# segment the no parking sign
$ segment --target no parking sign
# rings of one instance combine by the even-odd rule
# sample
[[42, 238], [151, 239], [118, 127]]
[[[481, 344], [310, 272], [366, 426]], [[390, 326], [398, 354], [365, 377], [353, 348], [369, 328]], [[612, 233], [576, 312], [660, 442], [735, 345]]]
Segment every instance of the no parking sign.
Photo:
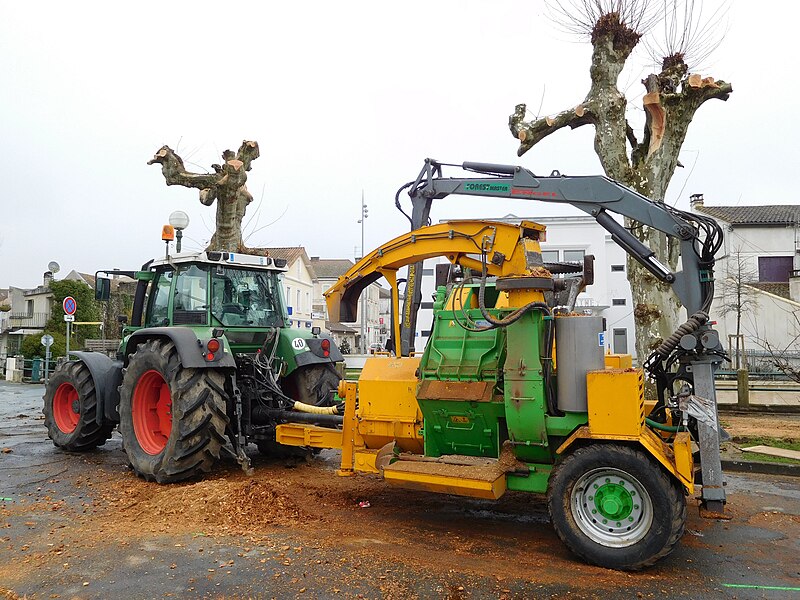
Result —
[[74, 298], [70, 296], [66, 296], [63, 301], [63, 310], [66, 315], [74, 315], [77, 308], [77, 304]]

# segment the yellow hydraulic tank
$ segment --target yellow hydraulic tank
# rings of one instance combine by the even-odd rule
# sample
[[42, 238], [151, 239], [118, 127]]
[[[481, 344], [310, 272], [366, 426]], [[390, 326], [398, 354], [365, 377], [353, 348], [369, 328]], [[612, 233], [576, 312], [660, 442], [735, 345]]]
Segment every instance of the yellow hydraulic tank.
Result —
[[384, 357], [380, 356], [367, 359], [358, 381], [358, 432], [362, 437], [367, 448], [377, 449], [393, 441], [405, 452], [423, 453], [424, 449], [423, 437], [418, 433], [422, 427], [423, 418], [416, 399], [417, 373], [421, 357]]

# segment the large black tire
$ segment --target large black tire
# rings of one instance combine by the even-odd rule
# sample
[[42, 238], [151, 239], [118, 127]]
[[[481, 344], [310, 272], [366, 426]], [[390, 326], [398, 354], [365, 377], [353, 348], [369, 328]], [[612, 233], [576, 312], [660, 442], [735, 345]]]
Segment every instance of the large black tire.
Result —
[[216, 370], [183, 368], [177, 351], [172, 341], [150, 340], [139, 345], [125, 370], [120, 392], [120, 429], [128, 459], [134, 471], [146, 480], [164, 483], [181, 481], [209, 472], [220, 455], [221, 448], [225, 443], [225, 430], [229, 421], [226, 411], [226, 394], [224, 390], [224, 374]]
[[96, 421], [98, 405], [95, 384], [88, 367], [82, 361], [70, 361], [59, 366], [50, 378], [45, 391], [43, 412], [48, 433], [55, 446], [67, 451], [88, 451], [104, 444], [111, 436], [116, 423], [105, 421], [99, 426]]
[[548, 505], [552, 523], [558, 535], [571, 551], [589, 563], [612, 569], [637, 570], [650, 566], [671, 552], [684, 532], [686, 517], [686, 502], [682, 488], [649, 456], [637, 448], [615, 444], [596, 443], [576, 450], [561, 461], [553, 470], [548, 485]]
[[333, 365], [326, 362], [326, 364], [316, 364], [300, 367], [289, 375], [283, 385], [285, 393], [293, 399], [306, 404], [321, 406], [329, 406], [334, 404], [334, 394], [341, 378]]

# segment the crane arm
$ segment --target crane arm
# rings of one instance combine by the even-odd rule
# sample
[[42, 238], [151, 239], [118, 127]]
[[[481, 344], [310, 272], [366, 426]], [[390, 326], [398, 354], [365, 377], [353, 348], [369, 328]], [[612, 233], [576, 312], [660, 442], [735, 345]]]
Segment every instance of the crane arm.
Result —
[[[335, 284], [325, 292], [329, 318], [334, 321], [353, 322], [357, 316], [358, 299], [363, 290], [381, 277], [385, 277], [392, 288], [392, 316], [394, 340], [400, 339], [399, 300], [396, 275], [398, 269], [433, 257], [444, 256], [452, 263], [478, 270], [485, 264], [488, 275], [506, 279], [521, 277], [532, 279], [539, 289], [552, 289], [552, 280], [549, 272], [539, 264], [531, 262], [530, 252], [540, 252], [538, 242], [545, 230], [545, 226], [529, 221], [516, 224], [479, 220], [448, 221], [447, 222], [421, 228], [393, 239], [369, 253], [339, 278]], [[485, 263], [474, 256], [485, 255]]]
[[[429, 223], [432, 201], [454, 194], [494, 198], [536, 200], [552, 204], [569, 204], [593, 216], [611, 235], [613, 240], [662, 282], [672, 285], [676, 295], [689, 314], [708, 311], [713, 294], [713, 274], [714, 255], [723, 237], [718, 224], [710, 218], [677, 210], [663, 203], [653, 201], [605, 176], [564, 176], [557, 172], [545, 177], [538, 176], [520, 166], [471, 162], [453, 166], [427, 158], [416, 180], [406, 185], [412, 204], [412, 215], [407, 215], [413, 230]], [[674, 273], [666, 266], [660, 263], [654, 253], [609, 214], [619, 214], [656, 229], [680, 241], [682, 270]], [[411, 349], [416, 324], [415, 319], [421, 300], [419, 280], [416, 272], [422, 268], [421, 262], [409, 267], [409, 281], [405, 301], [409, 306], [403, 313], [411, 315], [408, 331], [404, 320], [400, 343], [404, 353]], [[482, 175], [482, 177], [442, 177], [444, 166], [451, 166]]]

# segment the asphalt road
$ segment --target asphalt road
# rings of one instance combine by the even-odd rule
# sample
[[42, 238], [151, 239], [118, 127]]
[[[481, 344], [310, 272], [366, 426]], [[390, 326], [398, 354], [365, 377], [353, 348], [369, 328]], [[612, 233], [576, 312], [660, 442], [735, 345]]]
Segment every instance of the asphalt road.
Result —
[[[643, 573], [621, 573], [584, 565], [571, 556], [551, 530], [543, 498], [510, 493], [496, 503], [389, 489], [375, 477], [336, 478], [336, 453], [325, 453], [311, 464], [289, 465], [256, 457], [256, 477], [249, 481], [233, 464], [222, 464], [212, 481], [193, 485], [159, 486], [140, 481], [128, 470], [118, 433], [99, 451], [80, 455], [61, 453], [48, 440], [41, 416], [42, 386], [0, 383], [0, 598], [553, 598], [639, 597], [736, 598], [800, 598], [800, 479], [760, 475], [727, 475], [730, 521], [701, 519], [692, 500], [686, 534], [673, 555]], [[270, 495], [262, 515], [257, 504], [237, 519], [223, 526], [214, 523], [220, 513], [214, 502], [228, 502], [221, 489], [247, 493], [236, 498], [257, 498], [253, 489]], [[198, 498], [203, 502], [207, 521], [197, 514]], [[370, 500], [371, 508], [359, 509], [358, 500]]]

